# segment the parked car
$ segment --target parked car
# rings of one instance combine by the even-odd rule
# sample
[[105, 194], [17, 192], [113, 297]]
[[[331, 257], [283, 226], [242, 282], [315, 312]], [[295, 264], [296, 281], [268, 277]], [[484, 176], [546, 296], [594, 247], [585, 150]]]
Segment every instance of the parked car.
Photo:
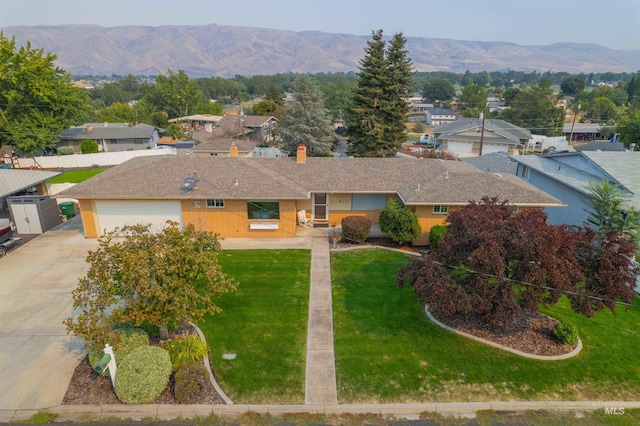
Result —
[[426, 134], [422, 136], [421, 135], [419, 142], [421, 144], [423, 144], [429, 146], [435, 146], [435, 140], [428, 135]]

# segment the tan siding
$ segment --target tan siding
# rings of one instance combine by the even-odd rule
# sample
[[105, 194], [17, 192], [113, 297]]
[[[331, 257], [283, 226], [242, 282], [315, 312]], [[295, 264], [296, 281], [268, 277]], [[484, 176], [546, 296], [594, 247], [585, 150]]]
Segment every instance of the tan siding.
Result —
[[331, 211], [350, 211], [352, 207], [352, 198], [351, 194], [329, 194], [329, 207]]
[[[292, 200], [280, 201], [280, 212], [279, 229], [275, 230], [253, 230], [249, 229], [251, 221], [247, 219], [247, 205], [246, 200], [225, 200], [225, 208], [206, 208], [206, 200], [199, 200], [201, 207], [195, 208], [195, 200], [182, 200], [182, 207], [183, 220], [185, 224], [193, 224], [197, 229], [210, 231], [218, 234], [223, 238], [279, 238], [294, 237], [296, 232], [296, 202]], [[253, 222], [273, 222], [267, 220]]]
[[364, 216], [368, 218], [373, 223], [377, 223], [379, 220], [379, 211], [335, 211], [331, 210], [329, 217], [329, 224], [336, 224], [336, 226], [340, 226], [341, 222], [344, 217], [351, 216]]
[[79, 200], [78, 205], [79, 203], [80, 213], [85, 233], [85, 237], [90, 238], [96, 238], [100, 236], [100, 234], [97, 228], [97, 219], [94, 211], [93, 204], [92, 200]]

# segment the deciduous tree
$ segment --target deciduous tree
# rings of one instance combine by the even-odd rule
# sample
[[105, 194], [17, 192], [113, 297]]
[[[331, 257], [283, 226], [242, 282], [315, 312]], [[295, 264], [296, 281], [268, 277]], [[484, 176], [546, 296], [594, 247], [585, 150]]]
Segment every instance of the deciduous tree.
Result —
[[8, 39], [0, 31], [0, 144], [10, 144], [17, 151], [21, 151], [28, 155], [32, 155], [36, 152], [59, 141], [61, 133], [70, 126], [80, 124], [89, 118], [90, 109], [87, 92], [71, 85], [69, 74], [53, 64], [57, 56], [44, 50], [32, 48], [30, 43], [18, 48], [14, 38]]
[[[613, 309], [616, 299], [632, 302], [636, 268], [631, 267], [629, 255], [633, 253], [632, 244], [609, 235], [599, 241], [593, 230], [578, 228], [570, 230], [563, 226], [555, 226], [546, 224], [546, 214], [538, 210], [525, 210], [515, 215], [512, 205], [494, 199], [484, 198], [480, 203], [473, 202], [458, 211], [451, 212], [447, 218], [448, 230], [439, 243], [439, 248], [401, 270], [398, 277], [400, 286], [409, 282], [422, 303], [428, 303], [432, 309], [445, 318], [460, 316], [474, 318], [482, 323], [507, 328], [526, 325], [527, 312], [535, 312], [540, 304], [555, 304], [564, 292], [571, 292], [572, 307], [587, 316], [605, 307]], [[610, 283], [612, 279], [620, 280], [615, 286]], [[621, 271], [618, 276], [612, 272]]]
[[168, 222], [166, 227], [159, 233], [153, 233], [149, 225], [126, 226], [121, 230], [108, 233], [99, 240], [99, 248], [88, 253], [89, 269], [72, 294], [77, 315], [64, 321], [68, 331], [83, 337], [90, 347], [101, 347], [109, 337], [114, 323], [130, 323], [136, 326], [147, 324], [159, 325], [162, 337], [166, 338], [168, 326], [176, 326], [186, 322], [197, 322], [206, 314], [215, 314], [221, 310], [214, 302], [221, 294], [235, 290], [237, 284], [223, 273], [217, 261], [217, 256], [221, 248], [216, 235], [196, 230], [192, 224], [180, 229], [176, 222]]

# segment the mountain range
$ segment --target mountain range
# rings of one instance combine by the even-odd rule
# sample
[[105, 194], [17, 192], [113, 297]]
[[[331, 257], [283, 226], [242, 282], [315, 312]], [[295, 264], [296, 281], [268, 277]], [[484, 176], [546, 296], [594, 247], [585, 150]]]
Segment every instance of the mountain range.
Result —
[[[14, 37], [18, 45], [25, 45], [28, 40], [33, 48], [42, 48], [57, 55], [57, 65], [74, 75], [151, 75], [164, 74], [168, 70], [183, 70], [192, 77], [215, 76], [227, 77], [237, 75], [249, 76], [258, 74], [340, 72], [357, 71], [359, 61], [364, 55], [364, 49], [371, 36], [326, 33], [314, 31], [297, 32], [271, 29], [210, 24], [187, 26], [128, 26], [106, 27], [94, 25], [16, 26], [1, 28], [5, 36]], [[635, 72], [640, 70], [640, 50], [614, 50], [596, 44], [560, 43], [543, 46], [525, 46], [507, 42], [489, 42], [467, 41], [433, 38], [407, 37], [407, 49], [417, 71], [449, 71], [458, 73], [488, 71], [547, 71], [576, 73], [605, 72]]]

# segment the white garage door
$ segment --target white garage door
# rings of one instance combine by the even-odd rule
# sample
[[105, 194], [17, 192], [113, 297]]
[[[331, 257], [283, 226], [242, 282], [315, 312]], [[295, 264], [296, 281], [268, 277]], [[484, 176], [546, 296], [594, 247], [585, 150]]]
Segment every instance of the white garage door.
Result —
[[154, 231], [160, 231], [166, 224], [166, 220], [171, 220], [182, 224], [181, 205], [179, 201], [94, 201], [94, 207], [98, 220], [98, 229], [102, 235], [105, 230], [110, 231], [117, 227], [121, 228], [126, 225], [145, 224], [151, 224]]

